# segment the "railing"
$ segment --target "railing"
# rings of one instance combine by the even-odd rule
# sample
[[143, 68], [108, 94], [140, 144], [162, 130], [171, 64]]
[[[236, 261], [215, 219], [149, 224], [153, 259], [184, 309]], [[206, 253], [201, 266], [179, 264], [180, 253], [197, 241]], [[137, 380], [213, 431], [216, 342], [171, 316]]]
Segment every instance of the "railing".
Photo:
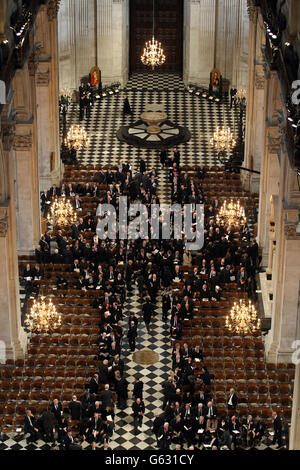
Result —
[[[261, 9], [262, 15], [264, 20], [270, 27], [277, 37], [273, 41], [266, 30], [266, 39], [265, 56], [267, 63], [271, 70], [276, 70], [280, 84], [283, 98], [285, 102], [286, 108], [290, 102], [292, 89], [291, 87], [292, 81], [288, 74], [287, 69], [282, 50], [281, 35], [281, 27], [277, 18], [270, 6], [269, 2], [266, 0], [259, 0], [258, 5]], [[287, 149], [288, 154], [291, 166], [300, 167], [300, 161], [296, 156], [295, 136], [296, 132], [292, 125], [291, 121], [287, 120], [285, 129], [284, 130]]]
[[7, 54], [7, 59], [1, 64], [0, 75], [0, 79], [4, 81], [6, 85], [6, 90], [9, 90], [11, 82], [17, 69], [23, 68], [30, 54], [32, 45], [30, 39], [30, 34], [34, 25], [37, 15], [41, 5], [47, 3], [45, 0], [32, 0], [28, 8], [31, 14], [30, 19], [28, 26], [24, 30], [15, 40], [13, 44], [5, 46], [11, 49], [9, 51]]

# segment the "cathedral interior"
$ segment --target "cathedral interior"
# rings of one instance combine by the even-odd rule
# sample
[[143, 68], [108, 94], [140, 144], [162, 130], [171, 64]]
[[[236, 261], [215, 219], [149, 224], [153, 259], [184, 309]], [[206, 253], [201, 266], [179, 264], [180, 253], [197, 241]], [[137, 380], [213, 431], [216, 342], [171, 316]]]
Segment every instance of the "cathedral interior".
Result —
[[[2, 261], [0, 265], [0, 450], [39, 450], [79, 448], [83, 450], [106, 447], [114, 451], [212, 449], [300, 450], [300, 0], [0, 0], [0, 250]], [[99, 236], [104, 203], [119, 207], [121, 196], [149, 206], [177, 204], [185, 215], [185, 206], [203, 207], [204, 239], [202, 247], [184, 248], [188, 238], [178, 240], [172, 232], [170, 239], [121, 237], [112, 240]], [[164, 424], [176, 429], [176, 401], [182, 422], [195, 420], [192, 430], [164, 439]], [[136, 376], [143, 385], [144, 412], [138, 426], [134, 409], [138, 404]], [[198, 404], [203, 402], [205, 431], [199, 430]], [[33, 310], [39, 301], [51, 302], [52, 313], [40, 310]], [[48, 420], [47, 409], [54, 421], [48, 434], [42, 424]], [[93, 427], [99, 403], [100, 435]], [[150, 53], [152, 35], [160, 44], [153, 45], [156, 63]], [[239, 431], [232, 430], [235, 415], [240, 425]], [[62, 408], [56, 415], [55, 398]], [[238, 403], [232, 404], [232, 388]], [[165, 312], [167, 296], [171, 304]], [[121, 393], [125, 382], [127, 396]]]

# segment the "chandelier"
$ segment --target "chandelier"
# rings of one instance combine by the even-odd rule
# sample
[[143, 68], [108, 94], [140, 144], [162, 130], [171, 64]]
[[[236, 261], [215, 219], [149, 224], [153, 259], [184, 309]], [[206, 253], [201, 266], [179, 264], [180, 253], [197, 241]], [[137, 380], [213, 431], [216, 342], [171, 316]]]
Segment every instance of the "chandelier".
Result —
[[77, 151], [88, 146], [89, 141], [87, 133], [81, 126], [77, 125], [72, 125], [68, 132], [64, 142], [66, 147], [67, 147], [71, 150], [73, 149]]
[[244, 303], [241, 298], [239, 304], [235, 302], [230, 312], [229, 316], [226, 316], [226, 321], [225, 326], [232, 332], [241, 335], [253, 334], [260, 329], [261, 321], [258, 317], [256, 310], [253, 304], [249, 300], [248, 304]]
[[245, 89], [242, 89], [238, 90], [234, 97], [235, 102], [238, 104], [246, 104], [247, 92]]
[[232, 150], [236, 145], [236, 141], [233, 137], [233, 133], [232, 133], [230, 128], [225, 129], [224, 127], [220, 128], [218, 126], [212, 138], [211, 137], [210, 143], [212, 147], [220, 152], [224, 152], [226, 150]]
[[222, 225], [243, 225], [247, 223], [247, 219], [245, 215], [245, 211], [244, 207], [240, 205], [240, 199], [236, 202], [230, 201], [229, 203], [225, 200], [218, 213], [216, 219], [217, 224]]
[[75, 223], [77, 219], [77, 215], [71, 204], [69, 200], [65, 200], [64, 198], [58, 199], [56, 198], [52, 204], [48, 213], [47, 217], [47, 221], [52, 225], [63, 226], [67, 226]]
[[142, 63], [147, 66], [151, 66], [153, 71], [156, 66], [160, 66], [164, 64], [166, 57], [160, 43], [154, 37], [154, 17], [155, 19], [154, 12], [154, 0], [153, 1], [153, 27], [152, 40], [146, 42], [141, 59]]
[[50, 298], [48, 301], [44, 296], [37, 300], [35, 299], [29, 313], [27, 313], [25, 320], [25, 324], [31, 331], [40, 332], [49, 332], [57, 329], [61, 324], [61, 315], [57, 311]]

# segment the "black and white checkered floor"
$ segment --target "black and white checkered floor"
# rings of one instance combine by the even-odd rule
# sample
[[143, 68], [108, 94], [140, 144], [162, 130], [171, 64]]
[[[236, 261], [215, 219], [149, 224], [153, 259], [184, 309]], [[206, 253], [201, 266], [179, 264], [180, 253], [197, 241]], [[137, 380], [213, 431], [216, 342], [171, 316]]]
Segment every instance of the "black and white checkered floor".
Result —
[[[127, 125], [136, 121], [148, 103], [163, 104], [169, 120], [177, 124], [188, 128], [192, 135], [191, 140], [187, 143], [179, 146], [182, 154], [181, 165], [191, 165], [202, 164], [207, 166], [218, 165], [216, 153], [210, 146], [210, 139], [217, 126], [229, 126], [233, 131], [237, 130], [237, 113], [235, 109], [231, 110], [227, 102], [219, 104], [189, 93], [185, 88], [183, 83], [179, 76], [171, 74], [134, 74], [128, 82], [126, 89], [133, 114], [132, 116], [123, 116], [123, 92], [109, 96], [100, 101], [96, 101], [89, 118], [84, 118], [80, 124], [85, 127], [90, 139], [90, 143], [88, 148], [78, 153], [78, 159], [81, 164], [110, 164], [115, 165], [121, 157], [131, 162], [133, 169], [137, 168], [138, 159], [142, 156], [146, 159], [149, 168], [158, 164], [158, 151], [134, 148], [117, 140], [116, 133], [120, 126]], [[79, 114], [78, 104], [72, 103], [67, 116], [67, 125], [78, 124]]]
[[[218, 165], [215, 152], [210, 148], [209, 141], [216, 127], [224, 125], [229, 126], [234, 130], [237, 120], [236, 110], [230, 110], [229, 103], [217, 104], [187, 92], [179, 75], [163, 74], [136, 74], [129, 80], [126, 89], [133, 112], [133, 117], [124, 117], [122, 113], [123, 101], [123, 93], [110, 96], [96, 102], [90, 118], [81, 122], [89, 134], [90, 142], [88, 149], [78, 152], [79, 163], [84, 165], [109, 164], [116, 165], [120, 158], [131, 163], [133, 171], [137, 170], [139, 158], [143, 156], [149, 168], [160, 168], [158, 151], [134, 148], [117, 140], [116, 133], [119, 127], [135, 121], [147, 103], [163, 103], [169, 119], [178, 124], [187, 127], [193, 136], [188, 143], [179, 146], [181, 153], [181, 165], [200, 165], [213, 166]], [[136, 350], [149, 349], [155, 351], [159, 356], [159, 361], [153, 365], [143, 366], [134, 362], [125, 335], [122, 350], [122, 355], [125, 362], [125, 372], [129, 385], [128, 407], [122, 411], [117, 409], [114, 434], [109, 447], [118, 450], [156, 450], [156, 440], [151, 431], [153, 419], [156, 413], [162, 414], [162, 384], [168, 377], [171, 367], [171, 346], [169, 334], [169, 322], [162, 322], [161, 299], [159, 295], [152, 321], [149, 335], [142, 320], [142, 305], [135, 288], [127, 299], [124, 310], [125, 318], [124, 327], [127, 332], [127, 318], [130, 312], [134, 312], [139, 319], [138, 334]], [[133, 383], [135, 375], [139, 375], [144, 384], [145, 413], [142, 430], [135, 435], [132, 414], [132, 398]], [[50, 447], [42, 441], [27, 446], [24, 434], [2, 435], [0, 441], [0, 450], [12, 450], [31, 449], [44, 450]], [[170, 203], [170, 191], [166, 169], [159, 170], [159, 188], [158, 192], [161, 202]], [[67, 118], [68, 125], [79, 123], [79, 110], [77, 104], [71, 104]], [[261, 445], [261, 450], [269, 448], [271, 441]], [[84, 450], [91, 448], [87, 443], [83, 443]]]

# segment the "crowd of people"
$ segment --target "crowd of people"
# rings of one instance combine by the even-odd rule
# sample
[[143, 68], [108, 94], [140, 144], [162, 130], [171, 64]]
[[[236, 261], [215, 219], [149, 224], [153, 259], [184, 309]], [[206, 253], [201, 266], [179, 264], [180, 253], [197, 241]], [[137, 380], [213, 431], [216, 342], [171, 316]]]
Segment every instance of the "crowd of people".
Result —
[[[52, 201], [57, 197], [71, 198], [79, 219], [72, 225], [69, 237], [59, 230], [54, 233], [48, 231], [43, 235], [35, 252], [36, 266], [27, 265], [23, 274], [27, 295], [33, 295], [44, 275], [42, 264], [47, 263], [65, 263], [69, 272], [76, 273], [76, 289], [99, 291], [92, 301], [92, 306], [99, 309], [99, 333], [96, 371], [79, 401], [75, 395], [69, 406], [70, 417], [80, 421], [78, 437], [73, 437], [60, 403], [55, 401], [38, 421], [29, 410], [25, 420], [25, 427], [33, 441], [42, 433], [46, 439], [53, 440], [54, 436], [46, 430], [53, 429], [53, 419], [57, 426], [58, 439], [67, 448], [79, 446], [81, 441], [88, 441], [93, 448], [100, 443], [107, 447], [113, 435], [115, 408], [126, 409], [128, 399], [128, 384], [121, 355], [126, 334], [130, 351], [135, 351], [139, 323], [142, 319], [150, 334], [158, 297], [161, 292], [163, 321], [170, 322], [170, 339], [181, 340], [184, 319], [193, 319], [193, 300], [197, 298], [204, 302], [220, 302], [225, 283], [237, 282], [237, 289], [255, 296], [255, 276], [258, 264], [258, 247], [256, 241], [251, 239], [249, 226], [241, 226], [240, 233], [244, 246], [236, 243], [231, 228], [216, 223], [216, 214], [220, 206], [219, 200], [207, 201], [200, 184], [186, 173], [180, 171], [180, 152], [176, 148], [169, 159], [163, 150], [160, 157], [161, 164], [168, 167], [173, 203], [206, 203], [204, 215], [204, 245], [201, 251], [192, 253], [185, 248], [185, 239], [130, 239], [100, 240], [96, 234], [97, 225], [103, 217], [100, 205], [110, 203], [118, 210], [120, 195], [127, 195], [129, 202], [142, 202], [150, 213], [151, 204], [159, 204], [157, 171], [153, 168], [147, 171], [145, 162], [142, 158], [134, 175], [130, 165], [120, 160], [116, 170], [99, 171], [97, 183], [55, 185], [41, 194], [41, 208], [46, 216]], [[238, 403], [238, 395], [231, 389], [227, 402], [230, 417], [219, 416], [214, 397], [205, 391], [212, 377], [205, 365], [205, 358], [199, 346], [191, 347], [177, 343], [172, 352], [172, 371], [169, 378], [163, 385], [163, 413], [155, 418], [152, 429], [160, 449], [168, 449], [172, 443], [179, 449], [184, 446], [217, 449], [226, 446], [229, 450], [242, 444], [252, 446], [261, 441], [265, 430], [263, 420], [254, 421], [251, 415], [241, 423], [235, 413]], [[135, 432], [141, 431], [145, 410], [143, 395], [143, 382], [136, 376], [133, 393], [132, 415]], [[139, 318], [133, 313], [124, 319], [123, 305], [136, 285], [142, 304], [142, 314]], [[96, 197], [98, 201], [96, 216], [89, 212], [83, 217], [81, 213], [83, 204], [82, 197]], [[282, 422], [280, 416], [274, 416], [274, 441], [281, 447]], [[56, 281], [56, 289], [69, 289], [69, 279], [61, 274]], [[197, 167], [197, 181], [205, 179], [206, 171], [204, 167]], [[188, 276], [184, 275], [181, 266], [190, 267]], [[173, 283], [179, 283], [180, 289], [172, 290]], [[125, 333], [123, 320], [129, 322]], [[151, 233], [151, 222], [149, 217], [149, 233]]]

